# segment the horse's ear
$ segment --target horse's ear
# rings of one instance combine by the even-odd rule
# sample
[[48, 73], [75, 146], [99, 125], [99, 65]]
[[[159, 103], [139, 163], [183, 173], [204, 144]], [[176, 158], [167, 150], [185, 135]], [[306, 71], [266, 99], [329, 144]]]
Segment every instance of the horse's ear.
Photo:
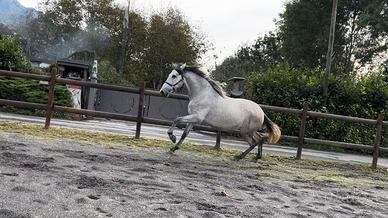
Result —
[[185, 69], [186, 65], [186, 63], [182, 63], [184, 64], [181, 64], [180, 69], [183, 71]]
[[172, 63], [172, 68], [175, 69], [179, 67], [180, 66], [176, 63]]

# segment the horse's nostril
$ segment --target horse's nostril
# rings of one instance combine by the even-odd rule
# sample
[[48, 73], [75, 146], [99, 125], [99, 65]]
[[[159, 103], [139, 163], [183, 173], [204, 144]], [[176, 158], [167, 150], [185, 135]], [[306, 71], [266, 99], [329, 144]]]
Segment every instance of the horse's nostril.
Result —
[[163, 90], [160, 91], [161, 95], [165, 96], [165, 94]]

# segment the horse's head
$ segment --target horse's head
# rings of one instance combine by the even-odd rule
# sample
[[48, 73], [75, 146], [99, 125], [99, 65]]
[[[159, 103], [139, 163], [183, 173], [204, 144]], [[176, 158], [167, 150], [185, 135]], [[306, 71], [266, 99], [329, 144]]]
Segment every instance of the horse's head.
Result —
[[169, 75], [167, 79], [164, 83], [160, 90], [160, 93], [165, 96], [167, 96], [170, 94], [183, 87], [184, 83], [183, 78], [183, 72], [186, 66], [186, 64], [175, 64], [173, 69], [171, 73]]

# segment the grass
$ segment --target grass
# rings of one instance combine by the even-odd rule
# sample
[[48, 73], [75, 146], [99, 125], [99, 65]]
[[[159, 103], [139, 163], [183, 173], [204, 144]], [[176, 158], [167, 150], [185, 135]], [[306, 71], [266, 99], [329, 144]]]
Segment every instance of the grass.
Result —
[[376, 169], [372, 169], [369, 164], [348, 163], [344, 162], [310, 159], [295, 160], [289, 157], [279, 157], [273, 156], [271, 161], [267, 159], [269, 164], [263, 166], [257, 176], [266, 176], [275, 177], [284, 180], [296, 180], [302, 182], [320, 185], [323, 183], [333, 183], [345, 187], [349, 187], [361, 185], [382, 186], [388, 187], [388, 169], [380, 168]]
[[[146, 139], [144, 138], [136, 139], [132, 137], [121, 134], [98, 132], [84, 130], [78, 129], [62, 128], [58, 127], [51, 127], [47, 130], [43, 129], [42, 125], [33, 124], [20, 122], [8, 121], [0, 121], [0, 131], [8, 132], [13, 133], [20, 133], [39, 137], [50, 138], [60, 138], [65, 137], [65, 138], [78, 140], [90, 142], [103, 142], [111, 144], [121, 144], [142, 147], [150, 147], [169, 148], [174, 145], [172, 142], [168, 141], [153, 139]], [[181, 150], [191, 151], [202, 152], [213, 155], [220, 156], [231, 157], [242, 152], [234, 149], [227, 149], [219, 150], [213, 149], [206, 145], [201, 145], [190, 143], [184, 143]]]
[[[264, 155], [263, 159], [256, 164], [247, 164], [248, 167], [253, 167], [258, 169], [257, 177], [269, 177], [278, 178], [285, 181], [290, 180], [319, 185], [323, 183], [333, 183], [342, 186], [348, 187], [361, 184], [365, 185], [382, 186], [388, 187], [388, 169], [380, 168], [376, 169], [372, 169], [369, 164], [359, 164], [317, 159], [308, 159], [296, 160], [292, 157], [288, 157], [271, 155]], [[41, 125], [10, 121], [0, 121], [0, 131], [4, 132], [30, 135], [45, 138], [65, 138], [89, 142], [107, 143], [110, 148], [115, 148], [115, 146], [124, 146], [128, 145], [137, 147], [150, 148], [169, 148], [174, 145], [169, 141], [142, 138], [140, 139], [120, 134], [87, 131], [78, 129], [51, 127], [47, 130], [43, 129]], [[226, 161], [231, 161], [232, 157], [242, 152], [240, 150], [232, 149], [227, 149], [217, 150], [209, 146], [190, 143], [186, 143], [182, 146], [182, 150], [192, 152], [197, 152], [219, 157]], [[251, 158], [255, 155], [251, 153], [247, 158]]]

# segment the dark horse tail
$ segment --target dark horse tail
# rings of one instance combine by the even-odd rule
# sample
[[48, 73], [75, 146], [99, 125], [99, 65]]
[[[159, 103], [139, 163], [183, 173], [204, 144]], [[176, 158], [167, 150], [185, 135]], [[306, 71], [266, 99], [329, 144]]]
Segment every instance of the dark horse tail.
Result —
[[266, 127], [268, 130], [269, 135], [268, 139], [268, 143], [272, 144], [273, 143], [277, 143], [279, 140], [281, 135], [281, 131], [278, 125], [277, 125], [270, 120], [267, 116], [268, 115], [264, 115], [264, 123]]

